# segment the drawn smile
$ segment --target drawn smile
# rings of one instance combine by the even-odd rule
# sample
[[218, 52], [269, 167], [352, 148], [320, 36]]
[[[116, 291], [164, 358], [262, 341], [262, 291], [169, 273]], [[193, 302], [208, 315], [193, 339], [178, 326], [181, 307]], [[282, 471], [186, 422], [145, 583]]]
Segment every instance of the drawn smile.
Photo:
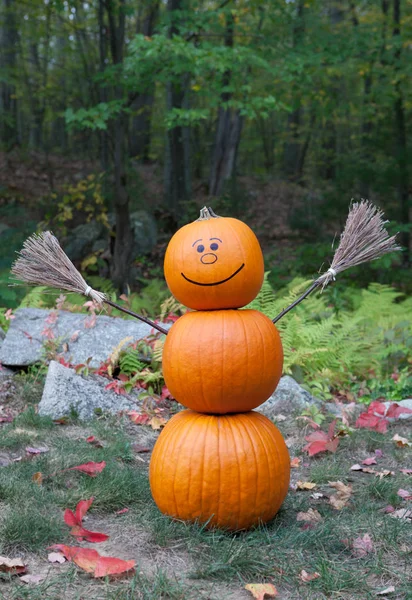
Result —
[[226, 278], [217, 282], [209, 283], [204, 283], [195, 281], [185, 276], [184, 273], [181, 273], [182, 277], [187, 281], [193, 284], [201, 286], [214, 286], [222, 284], [228, 281], [234, 277], [244, 268], [245, 264], [244, 262], [233, 274]]

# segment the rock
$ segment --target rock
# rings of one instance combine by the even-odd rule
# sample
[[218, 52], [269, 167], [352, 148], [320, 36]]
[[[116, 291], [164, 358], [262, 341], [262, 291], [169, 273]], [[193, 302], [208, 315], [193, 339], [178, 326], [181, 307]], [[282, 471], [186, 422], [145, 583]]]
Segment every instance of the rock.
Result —
[[281, 378], [277, 388], [270, 398], [258, 408], [258, 411], [270, 418], [278, 414], [282, 414], [286, 415], [301, 412], [309, 405], [317, 404], [320, 408], [323, 404], [320, 400], [314, 397], [304, 389], [290, 376], [285, 376]]
[[1, 341], [5, 338], [5, 334], [6, 335], [4, 331], [0, 326], [0, 343], [1, 345]]
[[96, 410], [113, 414], [126, 410], [137, 410], [137, 397], [119, 395], [110, 390], [106, 390], [105, 386], [109, 383], [107, 379], [95, 375], [87, 378], [77, 374], [73, 369], [65, 367], [56, 361], [51, 361], [49, 367], [41, 400], [38, 406], [38, 414], [50, 416], [55, 419], [70, 415], [74, 410], [80, 419], [85, 420], [93, 418], [96, 414]]
[[64, 245], [64, 250], [71, 260], [75, 261], [85, 258], [92, 250], [94, 244], [97, 240], [105, 235], [108, 239], [108, 233], [104, 225], [95, 221], [91, 221], [91, 222], [79, 225], [69, 233], [68, 239]]
[[[396, 402], [399, 406], [412, 410], [412, 399], [407, 399], [399, 401]], [[395, 419], [390, 418], [389, 421], [409, 419], [412, 419], [412, 413], [406, 413], [400, 415]], [[385, 405], [387, 409], [388, 409], [391, 404], [393, 404], [393, 402], [384, 402]]]
[[15, 372], [11, 370], [0, 364], [0, 381], [12, 378], [15, 374]]
[[143, 338], [153, 330], [150, 326], [137, 320], [128, 320], [105, 316], [97, 316], [95, 327], [87, 328], [89, 315], [59, 311], [57, 320], [53, 325], [45, 322], [51, 311], [31, 308], [23, 308], [16, 311], [0, 350], [0, 362], [7, 366], [26, 366], [44, 360], [44, 342], [48, 340], [43, 333], [46, 327], [53, 331], [54, 337], [59, 343], [58, 353], [68, 361], [74, 364], [84, 363], [91, 356], [90, 366], [97, 367], [110, 356], [113, 349], [119, 342], [127, 337], [131, 337], [130, 343]]
[[[333, 402], [329, 402], [324, 404], [324, 406], [327, 412], [332, 414], [340, 418], [342, 417], [342, 408]], [[352, 419], [357, 419], [361, 413], [365, 411], [366, 409], [364, 404], [355, 404], [350, 410], [350, 414]], [[344, 404], [342, 407], [346, 409], [347, 405]]]
[[156, 221], [150, 213], [144, 210], [132, 212], [130, 216], [134, 239], [133, 254], [135, 255], [149, 254], [157, 242], [157, 226]]

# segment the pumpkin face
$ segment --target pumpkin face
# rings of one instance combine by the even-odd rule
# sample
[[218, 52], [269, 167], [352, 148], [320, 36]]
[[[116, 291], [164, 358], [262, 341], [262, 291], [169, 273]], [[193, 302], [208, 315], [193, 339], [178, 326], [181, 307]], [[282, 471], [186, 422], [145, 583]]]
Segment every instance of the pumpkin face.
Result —
[[288, 451], [282, 436], [274, 424], [261, 414], [254, 412], [225, 416], [203, 415], [186, 409], [173, 417], [161, 433], [154, 449], [150, 464], [150, 482], [153, 498], [162, 512], [175, 518], [192, 521], [207, 522], [207, 526], [218, 526], [230, 530], [246, 529], [271, 519], [278, 511], [288, 491], [290, 471], [290, 461]]
[[274, 391], [281, 377], [283, 362], [282, 344], [277, 330], [269, 318], [256, 310], [237, 310], [205, 311], [187, 313], [178, 319], [167, 335], [163, 353], [163, 372], [166, 384], [173, 396], [186, 407], [201, 412], [217, 414], [249, 411], [266, 401]]
[[244, 306], [254, 299], [262, 286], [264, 274], [264, 265], [262, 252], [256, 236], [248, 226], [237, 219], [218, 217], [207, 209], [203, 209], [203, 217], [196, 221], [181, 228], [172, 238], [168, 246], [165, 257], [164, 270], [166, 281], [171, 292], [181, 303], [190, 308], [198, 310], [237, 308]]

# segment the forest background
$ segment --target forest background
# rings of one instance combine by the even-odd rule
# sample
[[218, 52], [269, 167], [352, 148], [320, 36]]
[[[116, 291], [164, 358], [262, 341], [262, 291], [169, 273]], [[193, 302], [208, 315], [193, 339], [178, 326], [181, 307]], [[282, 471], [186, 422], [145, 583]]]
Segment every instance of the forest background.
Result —
[[[71, 248], [77, 227], [89, 224], [82, 237], [90, 239], [74, 257], [85, 275], [109, 282], [121, 294], [157, 281], [162, 288], [162, 258], [168, 239], [178, 227], [196, 217], [200, 205], [211, 204], [217, 213], [243, 218], [256, 232], [263, 247], [272, 285], [278, 290], [296, 276], [311, 277], [332, 258], [331, 242], [343, 227], [350, 199], [369, 198], [384, 210], [404, 249], [402, 255], [387, 257], [371, 265], [351, 271], [331, 294], [336, 300], [339, 285], [363, 287], [374, 280], [410, 293], [410, 240], [412, 63], [412, 1], [406, 0], [325, 1], [311, 0], [223, 0], [219, 2], [199, 0], [1, 0], [0, 5], [0, 236], [0, 306], [17, 307], [27, 290], [7, 287], [11, 262], [25, 237], [37, 229], [51, 228], [66, 247]], [[158, 232], [136, 252], [136, 220]], [[106, 243], [93, 244], [93, 235], [103, 227]]]

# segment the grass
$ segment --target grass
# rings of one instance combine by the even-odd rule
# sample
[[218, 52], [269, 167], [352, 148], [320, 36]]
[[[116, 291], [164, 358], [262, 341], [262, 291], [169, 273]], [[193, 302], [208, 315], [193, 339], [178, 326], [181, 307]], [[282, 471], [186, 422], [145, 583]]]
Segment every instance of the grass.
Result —
[[[342, 440], [336, 453], [310, 459], [304, 455], [300, 469], [292, 469], [293, 481], [300, 479], [314, 482], [325, 498], [313, 499], [310, 492], [291, 491], [274, 521], [248, 532], [230, 533], [172, 520], [159, 513], [151, 498], [147, 472], [149, 456], [145, 454], [141, 460], [136, 459], [132, 446], [142, 430], [119, 418], [98, 419], [84, 427], [81, 423], [59, 426], [39, 416], [31, 406], [12, 423], [1, 427], [0, 451], [20, 460], [0, 469], [0, 555], [26, 557], [31, 573], [44, 572], [48, 577], [38, 586], [22, 586], [16, 577], [0, 576], [0, 600], [46, 600], [91, 598], [111, 600], [142, 600], [206, 598], [232, 600], [252, 597], [244, 589], [245, 583], [270, 582], [275, 584], [282, 598], [322, 600], [328, 598], [363, 599], [376, 598], [376, 591], [395, 585], [397, 599], [410, 600], [412, 539], [410, 523], [383, 513], [382, 509], [391, 503], [396, 509], [406, 504], [397, 494], [399, 488], [411, 489], [411, 478], [399, 473], [399, 468], [407, 466], [410, 449], [397, 449], [391, 440], [394, 431], [385, 435], [361, 430]], [[78, 501], [94, 496], [95, 500], [88, 514], [86, 528], [109, 533], [110, 541], [93, 546], [103, 554], [136, 559], [137, 567], [133, 578], [117, 580], [94, 580], [71, 564], [51, 565], [47, 563], [47, 547], [54, 543], [78, 544], [63, 521], [63, 509], [75, 507]], [[383, 452], [378, 468], [395, 471], [395, 476], [380, 479], [372, 475], [350, 471], [351, 464], [362, 460], [379, 447]], [[329, 504], [327, 496], [333, 493], [327, 482], [339, 480], [353, 485], [353, 495], [347, 507], [338, 512]], [[87, 461], [104, 461], [107, 466], [96, 478], [74, 471], [61, 471]], [[373, 538], [374, 552], [358, 558], [351, 549], [351, 541], [367, 533]], [[317, 509], [323, 518], [313, 529], [296, 520], [297, 512]], [[49, 452], [28, 459], [23, 449], [27, 446], [48, 446]], [[292, 422], [284, 425], [285, 435], [299, 435], [303, 444], [303, 432]], [[321, 576], [309, 583], [304, 583], [298, 578], [302, 569]], [[92, 433], [103, 443], [103, 448], [93, 447], [84, 440]], [[39, 470], [46, 478], [41, 486], [31, 479]], [[396, 425], [396, 432], [407, 435], [406, 425]], [[115, 512], [125, 507], [130, 510], [120, 517]]]

